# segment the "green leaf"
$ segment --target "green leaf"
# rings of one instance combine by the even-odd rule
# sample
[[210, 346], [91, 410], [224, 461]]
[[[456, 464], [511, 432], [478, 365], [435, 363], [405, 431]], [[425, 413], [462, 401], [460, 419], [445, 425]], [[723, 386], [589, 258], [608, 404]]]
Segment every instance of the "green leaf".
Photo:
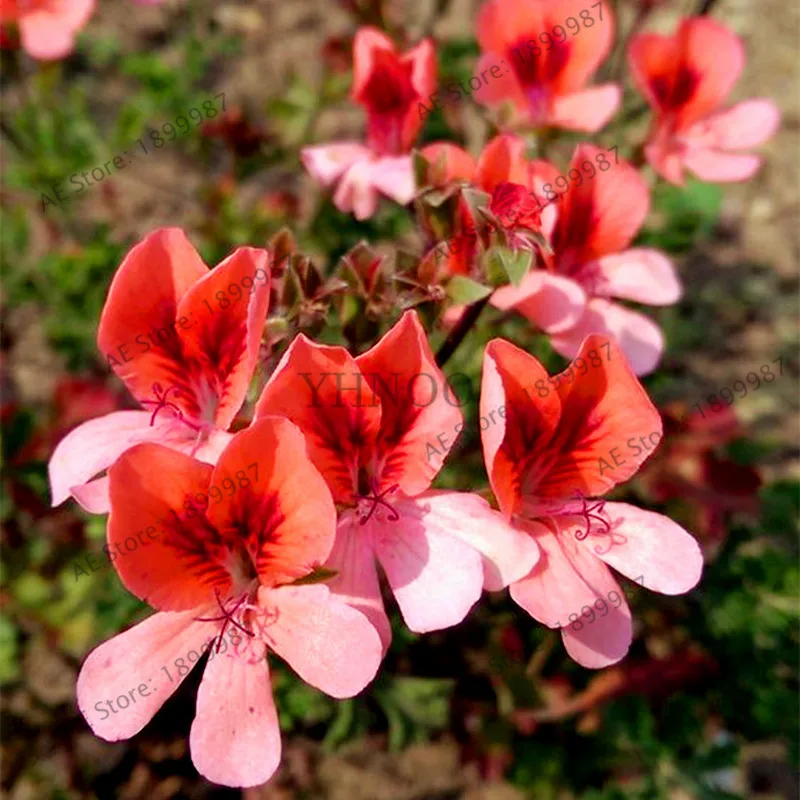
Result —
[[294, 581], [291, 585], [306, 585], [319, 583], [327, 581], [333, 578], [338, 574], [338, 570], [333, 570], [318, 566], [309, 574]]
[[533, 261], [533, 255], [531, 251], [527, 250], [518, 250], [516, 251], [506, 251], [501, 253], [501, 258], [503, 265], [510, 280], [515, 286], [518, 286], [529, 270]]
[[518, 286], [529, 270], [533, 262], [533, 253], [529, 250], [519, 250], [513, 251], [507, 247], [495, 246], [489, 250], [485, 263], [488, 279], [493, 286], [499, 286], [510, 282]]
[[447, 289], [447, 295], [453, 302], [459, 305], [469, 305], [479, 301], [486, 297], [492, 293], [492, 289], [464, 276], [456, 275], [448, 282]]

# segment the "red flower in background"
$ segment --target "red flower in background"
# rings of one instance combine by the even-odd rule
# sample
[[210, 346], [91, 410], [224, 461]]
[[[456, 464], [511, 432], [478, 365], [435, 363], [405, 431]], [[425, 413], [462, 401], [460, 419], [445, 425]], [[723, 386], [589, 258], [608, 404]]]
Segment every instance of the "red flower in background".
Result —
[[367, 143], [348, 141], [303, 148], [301, 156], [306, 169], [326, 187], [338, 184], [332, 200], [341, 211], [353, 212], [357, 219], [366, 219], [375, 213], [379, 192], [404, 205], [412, 200], [415, 190], [410, 151], [422, 123], [416, 104], [431, 94], [435, 87], [436, 64], [434, 48], [429, 38], [405, 53], [399, 54], [391, 40], [377, 29], [367, 26], [359, 29], [354, 40], [354, 76], [352, 99], [363, 106], [367, 114]]
[[[0, 24], [3, 28], [10, 23], [18, 23], [23, 48], [31, 57], [42, 60], [55, 60], [63, 58], [70, 54], [74, 48], [76, 35], [85, 26], [94, 10], [95, 0], [0, 0]], [[3, 46], [14, 40], [4, 35]]]
[[727, 531], [727, 520], [731, 513], [758, 514], [760, 505], [758, 493], [762, 480], [755, 468], [738, 464], [719, 453], [720, 448], [743, 435], [743, 429], [732, 408], [726, 407], [707, 414], [698, 411], [687, 414], [684, 404], [676, 403], [662, 409], [666, 439], [656, 454], [648, 461], [639, 478], [658, 503], [677, 501], [688, 505], [687, 520], [703, 541], [707, 552], [713, 553], [724, 541]]
[[[476, 75], [500, 64], [504, 72], [500, 79], [483, 82], [475, 97], [485, 105], [496, 105], [509, 100], [524, 119], [534, 126], [548, 126], [593, 132], [603, 127], [615, 112], [620, 103], [621, 91], [617, 84], [609, 83], [586, 89], [586, 84], [610, 51], [614, 36], [614, 23], [611, 9], [602, 1], [600, 11], [584, 0], [489, 0], [480, 10], [476, 26], [476, 34], [483, 53], [476, 68]], [[550, 48], [546, 47], [541, 35], [549, 36]], [[564, 32], [564, 40], [552, 32], [559, 29]], [[568, 23], [575, 20], [574, 28]], [[581, 16], [582, 11], [590, 16]]]
[[676, 33], [672, 36], [650, 33], [637, 35], [631, 43], [628, 54], [629, 65], [635, 82], [656, 113], [654, 127], [645, 151], [649, 163], [663, 177], [672, 183], [683, 184], [685, 168], [702, 180], [718, 182], [746, 180], [756, 172], [762, 161], [761, 157], [735, 152], [763, 144], [776, 132], [780, 115], [776, 105], [768, 99], [748, 100], [726, 109], [720, 108], [739, 77], [745, 62], [742, 41], [721, 23], [706, 17], [682, 19]]
[[[569, 166], [568, 174], [576, 173], [582, 181], [572, 186], [543, 212], [543, 231], [552, 251], [542, 254], [546, 270], [531, 271], [519, 286], [504, 286], [493, 294], [492, 303], [500, 308], [517, 310], [550, 335], [553, 348], [567, 358], [575, 356], [586, 336], [593, 333], [614, 335], [637, 374], [646, 374], [656, 368], [665, 344], [660, 328], [649, 318], [609, 299], [614, 297], [651, 305], [668, 305], [677, 302], [681, 293], [680, 282], [671, 261], [659, 251], [648, 248], [628, 248], [648, 214], [650, 204], [648, 187], [637, 170], [622, 159], [605, 159], [612, 165], [603, 172], [594, 163], [604, 151], [585, 142], [577, 147]], [[532, 182], [539, 192], [543, 182], [537, 175]], [[591, 175], [581, 168], [591, 166]], [[537, 172], [546, 173], [541, 165]]]
[[98, 328], [98, 348], [144, 410], [115, 412], [79, 425], [59, 443], [48, 463], [53, 505], [61, 504], [71, 494], [93, 514], [108, 511], [108, 477], [93, 478], [108, 468], [128, 448], [143, 441], [158, 441], [212, 463], [229, 439], [227, 432], [242, 404], [256, 364], [269, 298], [269, 253], [249, 247], [239, 248], [211, 272], [180, 229], [157, 229], [129, 252], [113, 279]]

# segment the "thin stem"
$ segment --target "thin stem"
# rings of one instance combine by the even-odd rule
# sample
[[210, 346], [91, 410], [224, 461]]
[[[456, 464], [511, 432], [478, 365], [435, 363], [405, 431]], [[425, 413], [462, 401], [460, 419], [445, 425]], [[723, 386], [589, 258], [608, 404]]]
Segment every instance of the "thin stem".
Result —
[[440, 368], [443, 367], [461, 343], [478, 318], [484, 308], [492, 295], [487, 296], [469, 306], [464, 312], [456, 326], [451, 331], [447, 338], [440, 348], [436, 355], [436, 363]]
[[21, 155], [26, 156], [30, 156], [31, 152], [21, 141], [19, 137], [13, 129], [0, 117], [0, 130]]
[[701, 0], [700, 4], [696, 13], [699, 16], [708, 14], [713, 8], [717, 0]]

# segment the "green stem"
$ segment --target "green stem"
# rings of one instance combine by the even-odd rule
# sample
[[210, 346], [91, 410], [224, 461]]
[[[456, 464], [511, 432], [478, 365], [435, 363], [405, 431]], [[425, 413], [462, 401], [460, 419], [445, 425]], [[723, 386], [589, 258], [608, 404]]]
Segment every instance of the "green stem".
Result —
[[480, 315], [483, 309], [490, 299], [491, 295], [487, 296], [469, 306], [464, 312], [456, 326], [451, 331], [447, 338], [440, 348], [436, 355], [436, 362], [439, 367], [443, 367], [461, 343]]

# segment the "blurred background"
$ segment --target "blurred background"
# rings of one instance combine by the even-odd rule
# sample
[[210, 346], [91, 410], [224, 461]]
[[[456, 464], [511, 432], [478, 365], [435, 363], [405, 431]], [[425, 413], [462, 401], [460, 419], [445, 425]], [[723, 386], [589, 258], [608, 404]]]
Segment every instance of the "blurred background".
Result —
[[[645, 385], [665, 417], [665, 437], [657, 452], [618, 497], [666, 512], [700, 539], [708, 563], [700, 586], [685, 597], [661, 597], [625, 584], [636, 618], [634, 645], [623, 663], [596, 673], [570, 662], [557, 635], [534, 623], [502, 593], [486, 597], [461, 626], [419, 638], [394, 621], [394, 641], [379, 679], [358, 699], [337, 702], [304, 685], [281, 663], [273, 671], [284, 744], [283, 766], [268, 786], [243, 792], [213, 786], [196, 774], [187, 750], [199, 669], [132, 741], [110, 744], [95, 738], [75, 707], [75, 681], [80, 662], [94, 645], [149, 613], [109, 569], [78, 574], [87, 552], [100, 554], [106, 520], [85, 514], [73, 502], [51, 509], [45, 465], [56, 442], [77, 423], [132, 404], [95, 349], [96, 325], [111, 277], [128, 247], [158, 226], [183, 226], [210, 265], [241, 243], [263, 246], [286, 224], [324, 271], [359, 240], [419, 248], [411, 214], [387, 202], [364, 224], [338, 212], [299, 166], [300, 145], [361, 136], [364, 114], [348, 101], [352, 37], [359, 22], [372, 20], [376, 4], [327, 0], [170, 0], [146, 7], [127, 0], [102, 0], [65, 61], [36, 63], [15, 46], [13, 30], [3, 31], [0, 220], [3, 280], [0, 367], [2, 442], [2, 606], [0, 620], [3, 796], [16, 800], [51, 798], [303, 798], [431, 800], [453, 799], [798, 798], [798, 356], [798, 60], [800, 5], [779, 0], [720, 0], [711, 11], [744, 38], [749, 60], [732, 99], [768, 95], [783, 109], [782, 129], [764, 150], [766, 164], [752, 181], [722, 188], [690, 181], [684, 188], [659, 185], [641, 240], [672, 253], [687, 290], [678, 305], [653, 312], [667, 335], [668, 354]], [[478, 51], [473, 26], [477, 4], [466, 0], [384, 3], [386, 27], [407, 44], [434, 35], [441, 83], [470, 77]], [[468, 100], [428, 117], [421, 141], [449, 137], [477, 153], [487, 134], [481, 113]], [[482, 341], [499, 334], [525, 345], [532, 338], [526, 323], [490, 311], [490, 324], [469, 337], [445, 369], [478, 378]], [[485, 487], [473, 392], [465, 408], [471, 420], [439, 484]], [[223, 93], [227, 110], [160, 144], [149, 134]], [[708, 398], [770, 364], [776, 375], [728, 405]], [[670, 0], [660, 3], [648, 26], [668, 30], [696, 5]], [[103, 176], [79, 191], [67, 177], [97, 167]], [[150, 144], [127, 169], [115, 169], [113, 159], [143, 145]], [[563, 362], [539, 342], [530, 348], [554, 368]], [[617, 134], [642, 139], [646, 115]], [[639, 3], [617, 3], [624, 30]], [[275, 357], [265, 348], [262, 378]]]

